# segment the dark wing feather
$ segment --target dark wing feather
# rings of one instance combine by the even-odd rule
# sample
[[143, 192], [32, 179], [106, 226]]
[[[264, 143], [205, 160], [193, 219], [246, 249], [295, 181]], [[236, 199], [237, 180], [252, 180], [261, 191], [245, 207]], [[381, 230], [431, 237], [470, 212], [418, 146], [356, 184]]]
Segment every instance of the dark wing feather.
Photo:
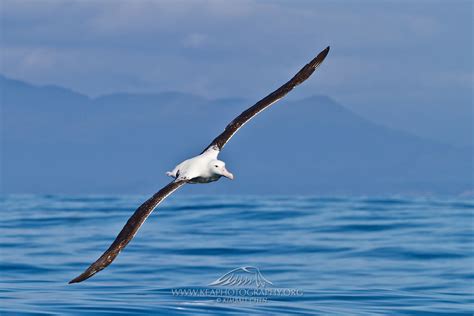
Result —
[[183, 181], [174, 181], [164, 187], [141, 205], [129, 219], [110, 247], [106, 250], [102, 256], [96, 261], [83, 273], [69, 282], [69, 284], [84, 281], [105, 268], [112, 263], [112, 262], [133, 238], [142, 225], [157, 205], [161, 203], [164, 199], [187, 182]]
[[306, 65], [289, 81], [276, 90], [265, 97], [254, 105], [243, 112], [230, 123], [221, 134], [214, 139], [211, 143], [203, 152], [212, 147], [218, 150], [221, 150], [234, 134], [246, 123], [256, 115], [283, 97], [295, 87], [309, 78], [316, 69], [323, 61], [327, 55], [330, 49], [329, 46], [321, 52], [310, 62]]

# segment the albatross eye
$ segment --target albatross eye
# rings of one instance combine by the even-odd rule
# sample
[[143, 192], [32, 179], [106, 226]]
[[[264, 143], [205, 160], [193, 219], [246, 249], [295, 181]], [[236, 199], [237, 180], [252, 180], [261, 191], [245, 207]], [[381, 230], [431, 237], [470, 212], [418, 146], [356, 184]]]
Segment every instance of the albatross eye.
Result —
[[218, 166], [219, 165], [215, 165], [216, 169]]

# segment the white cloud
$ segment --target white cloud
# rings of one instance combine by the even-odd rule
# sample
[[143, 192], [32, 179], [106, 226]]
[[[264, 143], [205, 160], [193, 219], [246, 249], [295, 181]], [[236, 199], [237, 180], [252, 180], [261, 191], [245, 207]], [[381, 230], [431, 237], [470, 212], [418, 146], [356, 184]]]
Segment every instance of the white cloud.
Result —
[[208, 36], [206, 34], [198, 33], [192, 33], [187, 35], [186, 35], [182, 42], [184, 47], [195, 48], [197, 48], [204, 45], [208, 40]]
[[[189, 1], [21, 1], [3, 0], [1, 13], [4, 30], [2, 34], [2, 73], [27, 80], [31, 78], [63, 84], [90, 94], [131, 89], [149, 89], [153, 91], [187, 89], [191, 92], [221, 96], [244, 95], [257, 98], [261, 93], [261, 86], [277, 85], [309, 58], [327, 45], [333, 46], [327, 63], [333, 71], [325, 73], [325, 80], [314, 79], [318, 92], [359, 98], [359, 103], [376, 95], [384, 96], [393, 89], [394, 83], [400, 86], [421, 79], [429, 81], [445, 73], [458, 73], [460, 69], [467, 69], [472, 77], [472, 66], [466, 66], [470, 57], [472, 39], [460, 40], [464, 34], [473, 35], [461, 24], [467, 18], [445, 6], [414, 4], [410, 6], [389, 3], [360, 2], [356, 4], [332, 2], [274, 1], [223, 1], [211, 0]], [[432, 49], [440, 45], [460, 48], [454, 61], [442, 59], [444, 53]], [[419, 94], [441, 93], [427, 83]], [[301, 89], [301, 93], [311, 93], [312, 82]], [[456, 93], [456, 78], [451, 78], [452, 94]], [[466, 80], [459, 79], [458, 86], [464, 89]], [[377, 86], [377, 93], [369, 90]]]

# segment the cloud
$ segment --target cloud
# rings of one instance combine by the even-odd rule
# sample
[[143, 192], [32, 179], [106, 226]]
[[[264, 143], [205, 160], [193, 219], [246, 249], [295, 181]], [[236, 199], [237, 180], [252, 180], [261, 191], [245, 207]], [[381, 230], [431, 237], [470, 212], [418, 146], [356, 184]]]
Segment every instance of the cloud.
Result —
[[[241, 95], [256, 98], [269, 88], [276, 86], [326, 45], [332, 45], [331, 55], [327, 62], [330, 72], [323, 67], [324, 79], [318, 77], [301, 88], [300, 95], [324, 93], [336, 96], [342, 101], [355, 103], [388, 101], [396, 104], [401, 98], [393, 93], [394, 87], [404, 90], [404, 97], [419, 98], [419, 94], [430, 95], [436, 100], [441, 94], [437, 78], [446, 73], [456, 74], [466, 70], [472, 77], [472, 26], [468, 2], [450, 6], [443, 2], [432, 2], [429, 7], [422, 3], [413, 3], [409, 6], [391, 2], [376, 3], [372, 2], [344, 3], [329, 1], [218, 1], [214, 0], [188, 1], [21, 1], [3, 0], [2, 5], [2, 63], [0, 71], [10, 76], [25, 80], [66, 85], [91, 95], [121, 90], [185, 90], [210, 96], [232, 96]], [[445, 94], [459, 94], [459, 89], [467, 90], [463, 73], [459, 79], [449, 79], [449, 90]], [[446, 58], [445, 50], [456, 46], [451, 58]], [[416, 82], [423, 82], [423, 91], [416, 91]]]
[[198, 33], [193, 33], [186, 35], [184, 39], [183, 40], [183, 46], [189, 48], [197, 48], [204, 45], [208, 40], [208, 36], [206, 34]]

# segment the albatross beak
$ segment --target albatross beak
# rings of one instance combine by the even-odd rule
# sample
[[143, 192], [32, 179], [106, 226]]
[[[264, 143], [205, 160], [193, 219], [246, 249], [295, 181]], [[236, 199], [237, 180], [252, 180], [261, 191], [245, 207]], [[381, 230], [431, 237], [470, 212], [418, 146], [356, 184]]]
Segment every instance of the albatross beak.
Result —
[[232, 173], [231, 173], [224, 167], [222, 171], [222, 176], [223, 176], [232, 180], [234, 179], [234, 177]]

